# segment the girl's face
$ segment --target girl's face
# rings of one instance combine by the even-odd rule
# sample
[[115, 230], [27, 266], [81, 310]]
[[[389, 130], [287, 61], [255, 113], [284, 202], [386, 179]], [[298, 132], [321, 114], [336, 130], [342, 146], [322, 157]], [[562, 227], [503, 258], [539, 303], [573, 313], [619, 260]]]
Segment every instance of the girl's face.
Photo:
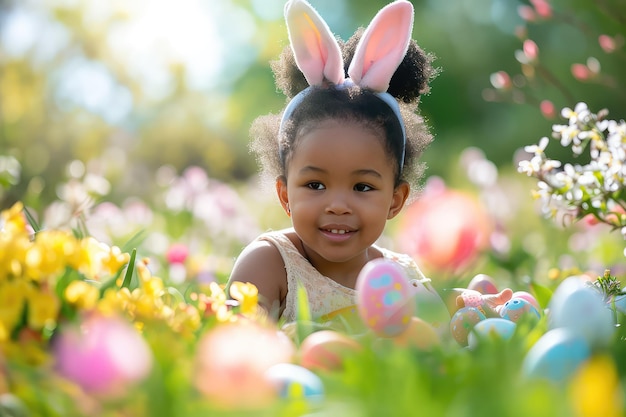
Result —
[[300, 137], [288, 165], [286, 185], [282, 179], [277, 182], [277, 190], [282, 204], [291, 215], [294, 228], [303, 243], [308, 255], [314, 252], [317, 259], [332, 262], [345, 262], [361, 255], [381, 236], [387, 220], [395, 216], [401, 209], [409, 192], [409, 185], [404, 183], [394, 188], [394, 168], [396, 164], [385, 151], [381, 139], [371, 130], [357, 123], [328, 120]]

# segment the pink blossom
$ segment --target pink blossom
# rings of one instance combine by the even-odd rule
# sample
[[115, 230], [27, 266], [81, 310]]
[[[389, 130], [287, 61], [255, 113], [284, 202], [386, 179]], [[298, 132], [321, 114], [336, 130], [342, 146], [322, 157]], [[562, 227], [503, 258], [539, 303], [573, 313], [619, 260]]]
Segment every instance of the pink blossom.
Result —
[[499, 71], [490, 75], [490, 81], [494, 88], [503, 90], [507, 90], [511, 88], [512, 84], [511, 79], [508, 73], [504, 71]]
[[518, 7], [518, 13], [521, 18], [526, 21], [531, 22], [537, 20], [537, 16], [535, 11], [536, 10], [531, 7], [526, 5], [522, 5]]
[[547, 19], [551, 17], [552, 15], [552, 9], [549, 3], [545, 0], [530, 0], [530, 3], [533, 5], [536, 12], [541, 18]]
[[78, 325], [69, 325], [62, 327], [53, 344], [53, 350], [56, 361], [56, 369], [61, 375], [73, 381], [82, 387], [85, 391], [109, 397], [117, 397], [124, 394], [129, 385], [145, 378], [150, 372], [152, 365], [152, 354], [146, 342], [133, 326], [120, 318], [97, 315], [93, 315], [86, 318]]
[[540, 104], [540, 109], [545, 118], [549, 119], [553, 119], [556, 115], [556, 110], [554, 104], [549, 100], [542, 100]]
[[169, 247], [166, 254], [166, 258], [169, 264], [183, 264], [186, 260], [189, 254], [189, 251], [186, 245], [179, 243], [175, 243]]
[[577, 80], [582, 81], [586, 81], [590, 79], [592, 74], [588, 67], [586, 65], [578, 63], [576, 63], [571, 66], [571, 70], [572, 74]]
[[616, 39], [607, 35], [600, 35], [598, 39], [598, 42], [600, 46], [606, 53], [610, 53], [614, 52], [617, 48], [617, 44]]
[[528, 39], [523, 42], [523, 51], [527, 58], [531, 61], [535, 61], [538, 57], [539, 53], [539, 49], [537, 45], [534, 41]]

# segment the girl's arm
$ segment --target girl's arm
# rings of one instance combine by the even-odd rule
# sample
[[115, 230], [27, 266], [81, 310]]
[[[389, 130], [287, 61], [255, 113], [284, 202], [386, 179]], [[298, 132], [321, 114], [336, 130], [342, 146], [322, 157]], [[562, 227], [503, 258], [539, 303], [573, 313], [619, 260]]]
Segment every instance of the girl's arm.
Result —
[[229, 281], [229, 286], [232, 281], [247, 282], [253, 284], [257, 287], [259, 294], [259, 304], [267, 310], [271, 317], [277, 320], [284, 309], [284, 302], [287, 291], [287, 277], [284, 262], [278, 250], [272, 243], [265, 241], [254, 241], [243, 250], [235, 262]]

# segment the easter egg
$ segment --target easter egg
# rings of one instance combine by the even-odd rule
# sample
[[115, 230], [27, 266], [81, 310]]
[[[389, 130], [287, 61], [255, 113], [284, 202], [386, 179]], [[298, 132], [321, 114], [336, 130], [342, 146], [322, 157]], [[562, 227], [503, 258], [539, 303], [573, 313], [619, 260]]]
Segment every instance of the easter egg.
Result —
[[296, 351], [295, 345], [285, 333], [279, 331], [271, 325], [250, 321], [239, 320], [214, 327], [202, 335], [197, 346], [193, 368], [195, 389], [219, 409], [246, 408], [263, 408], [275, 400], [275, 388], [265, 377], [265, 372], [274, 365], [292, 361]]
[[524, 299], [532, 304], [539, 313], [541, 313], [542, 309], [539, 303], [535, 297], [533, 295], [526, 291], [516, 291], [512, 294], [512, 298], [520, 298]]
[[336, 331], [330, 330], [319, 330], [307, 336], [302, 342], [299, 349], [300, 359], [300, 364], [308, 369], [315, 370], [336, 370], [341, 369], [345, 356], [351, 353], [361, 350], [361, 346], [357, 341], [346, 335]]
[[486, 319], [486, 317], [477, 307], [463, 307], [456, 311], [450, 321], [450, 331], [454, 339], [462, 346], [468, 346], [468, 336], [473, 327], [479, 322]]
[[599, 292], [589, 287], [583, 286], [576, 288], [568, 288], [563, 291], [559, 291], [560, 285], [553, 295], [549, 305], [549, 328], [553, 329], [561, 327], [569, 328], [583, 336], [591, 346], [606, 345], [612, 337], [615, 331], [615, 324], [612, 312], [607, 306]]
[[516, 326], [515, 322], [501, 318], [488, 318], [475, 324], [468, 336], [468, 346], [471, 348], [475, 348], [479, 344], [481, 340], [496, 337], [503, 340], [506, 340], [511, 338], [515, 330]]
[[568, 328], [558, 328], [547, 331], [530, 349], [523, 360], [522, 367], [522, 372], [526, 377], [546, 379], [555, 382], [562, 382], [575, 372], [591, 355], [591, 350], [589, 345], [585, 338], [578, 333]]
[[438, 333], [432, 325], [418, 317], [411, 317], [408, 327], [401, 333], [393, 338], [394, 343], [398, 346], [403, 347], [413, 347], [425, 351], [430, 350], [437, 346], [441, 343]]
[[355, 287], [358, 311], [364, 323], [379, 336], [392, 337], [401, 333], [407, 328], [415, 310], [415, 304], [412, 298], [414, 290], [410, 284], [405, 272], [401, 266], [395, 262], [382, 258], [378, 258], [367, 263], [358, 275]]
[[476, 274], [468, 284], [467, 288], [471, 290], [475, 290], [483, 294], [496, 294], [499, 292], [493, 279], [493, 278], [485, 274]]
[[289, 363], [281, 363], [272, 366], [265, 371], [265, 377], [275, 388], [280, 397], [292, 400], [299, 400], [304, 399], [312, 401], [321, 401], [324, 396], [324, 387], [322, 381], [315, 373], [310, 370], [298, 365]]
[[504, 304], [500, 310], [500, 313], [503, 318], [516, 322], [522, 317], [526, 317], [526, 320], [533, 320], [534, 323], [540, 319], [540, 315], [536, 308], [528, 301], [522, 298], [513, 298]]

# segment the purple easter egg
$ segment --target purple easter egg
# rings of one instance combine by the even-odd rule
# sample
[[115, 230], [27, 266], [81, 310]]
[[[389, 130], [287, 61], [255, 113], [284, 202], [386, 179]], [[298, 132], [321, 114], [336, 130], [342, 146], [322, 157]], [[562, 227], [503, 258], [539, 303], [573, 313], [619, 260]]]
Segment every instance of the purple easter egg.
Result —
[[467, 287], [468, 289], [475, 290], [483, 294], [496, 294], [499, 292], [495, 283], [494, 279], [488, 275], [484, 274], [476, 274], [469, 283]]

